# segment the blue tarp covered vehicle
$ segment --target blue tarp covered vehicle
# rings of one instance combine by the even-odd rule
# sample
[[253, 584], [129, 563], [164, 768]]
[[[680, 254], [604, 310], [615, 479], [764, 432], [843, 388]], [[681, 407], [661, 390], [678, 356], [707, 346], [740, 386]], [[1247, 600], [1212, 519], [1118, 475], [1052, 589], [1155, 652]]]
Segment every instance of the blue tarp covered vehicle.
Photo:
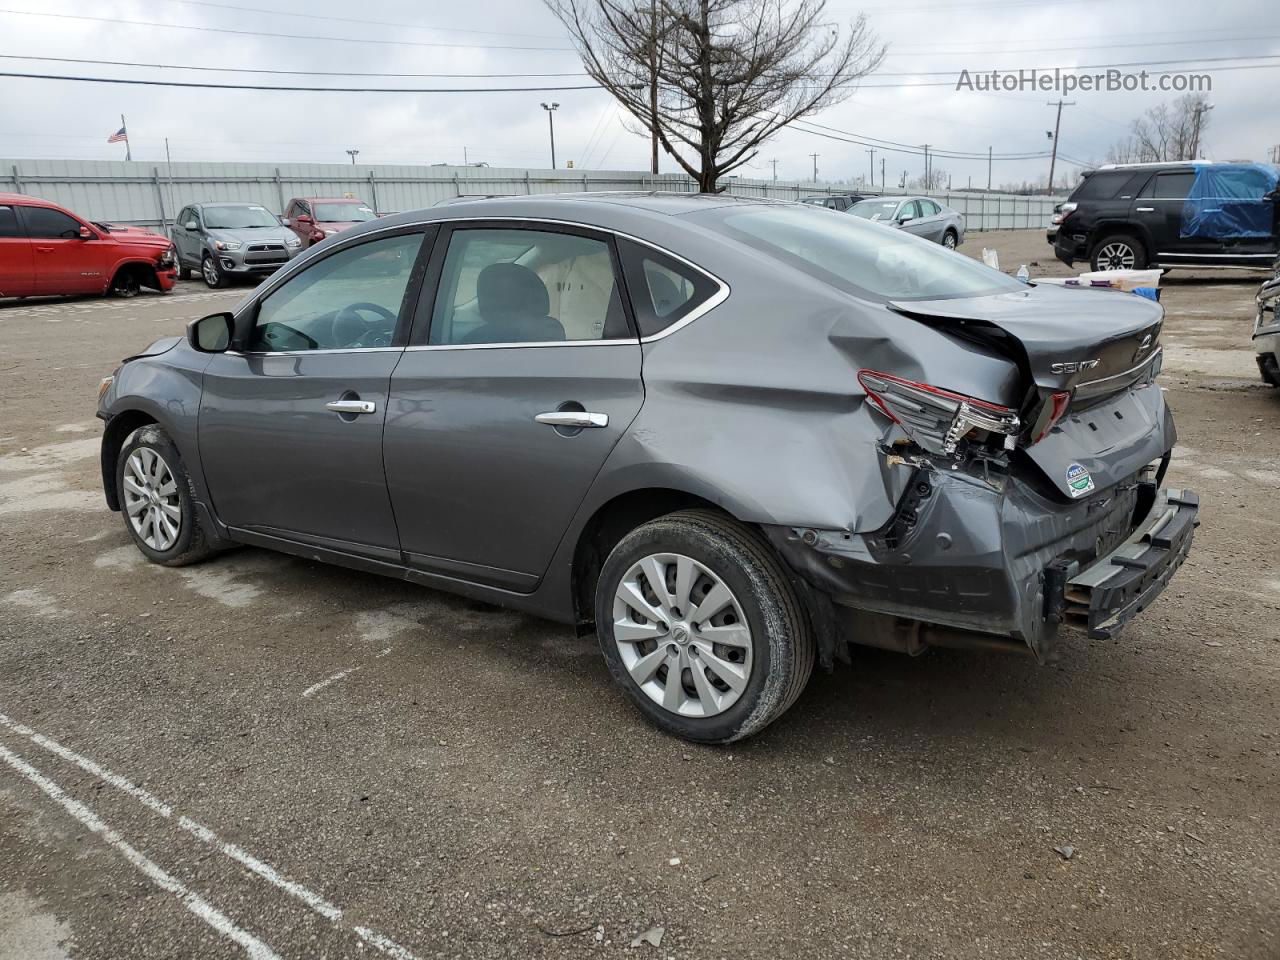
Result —
[[1227, 164], [1195, 164], [1195, 177], [1183, 207], [1180, 236], [1184, 238], [1263, 238], [1271, 236], [1276, 228], [1275, 204], [1277, 185], [1280, 180], [1280, 167], [1254, 163]]

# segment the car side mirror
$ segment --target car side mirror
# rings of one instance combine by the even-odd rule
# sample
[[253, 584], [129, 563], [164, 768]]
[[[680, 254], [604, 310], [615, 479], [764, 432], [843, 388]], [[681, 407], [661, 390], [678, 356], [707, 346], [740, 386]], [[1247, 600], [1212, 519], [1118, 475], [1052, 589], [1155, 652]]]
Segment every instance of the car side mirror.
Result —
[[227, 311], [202, 317], [189, 323], [187, 327], [187, 336], [189, 344], [194, 350], [204, 353], [222, 353], [229, 349], [234, 331], [234, 322], [232, 314]]
[[197, 221], [191, 220], [183, 224], [184, 229], [191, 231], [199, 230], [199, 225]]
[[279, 218], [281, 224], [286, 227], [290, 227], [294, 224], [291, 219], [286, 217]]
[[79, 238], [87, 240], [95, 237], [94, 232], [88, 227], [82, 225], [79, 229], [78, 234]]

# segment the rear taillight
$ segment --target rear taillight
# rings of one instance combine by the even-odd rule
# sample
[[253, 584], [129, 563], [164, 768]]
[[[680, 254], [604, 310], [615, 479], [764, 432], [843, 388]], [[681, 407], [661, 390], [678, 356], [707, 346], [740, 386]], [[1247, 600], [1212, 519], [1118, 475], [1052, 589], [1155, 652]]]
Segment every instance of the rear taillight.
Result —
[[1021, 427], [1017, 413], [1010, 408], [921, 383], [876, 371], [863, 369], [858, 374], [858, 380], [878, 409], [901, 426], [911, 439], [928, 452], [941, 455], [953, 455], [961, 439], [983, 441], [989, 434], [1000, 435], [1004, 448], [1012, 450]]
[[1070, 392], [1054, 392], [1046, 402], [1037, 423], [1031, 444], [1039, 443], [1061, 419], [1067, 412], [1070, 402]]

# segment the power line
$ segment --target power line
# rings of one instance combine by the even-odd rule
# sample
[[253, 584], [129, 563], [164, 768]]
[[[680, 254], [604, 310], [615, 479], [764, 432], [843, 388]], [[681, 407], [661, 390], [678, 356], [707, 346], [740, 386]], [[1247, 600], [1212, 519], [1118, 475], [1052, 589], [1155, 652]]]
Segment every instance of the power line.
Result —
[[247, 12], [256, 15], [265, 14], [315, 20], [357, 24], [369, 26], [387, 26], [401, 28], [428, 30], [436, 32], [499, 36], [509, 36], [541, 39], [562, 40], [563, 36], [454, 28], [409, 23], [333, 16], [329, 15], [278, 10], [215, 2], [211, 0], [166, 0], [170, 4], [177, 4]]
[[583, 72], [561, 73], [492, 73], [488, 74], [452, 73], [445, 74], [425, 73], [366, 72], [338, 71], [316, 71], [199, 66], [180, 64], [154, 63], [77, 58], [0, 54], [0, 59], [79, 64], [183, 70], [188, 71], [305, 76], [362, 77], [391, 78], [508, 79], [538, 79], [584, 77], [589, 75]]
[[1280, 39], [1280, 35], [1264, 35], [1260, 36], [1198, 39], [1174, 41], [1103, 44], [1084, 46], [1080, 45], [1045, 47], [1004, 47], [998, 50], [980, 51], [970, 49], [953, 51], [920, 49], [904, 53], [889, 53], [888, 58], [952, 55], [969, 55], [981, 53], [992, 54], [1015, 54], [1041, 52], [1082, 51], [1141, 48], [1181, 45], [1191, 45], [1202, 46], [1206, 43], [1228, 43], [1249, 42]]
[[209, 89], [292, 92], [391, 93], [485, 93], [548, 92], [603, 89], [598, 85], [529, 87], [478, 88], [448, 88], [318, 87], [205, 83], [171, 80], [155, 80], [24, 73], [16, 72], [0, 72], [0, 77], [54, 80], [94, 83]]
[[[875, 146], [880, 149], [891, 150], [896, 147], [901, 149], [895, 151], [922, 155], [924, 151], [917, 145], [899, 142], [848, 131], [804, 119], [795, 122], [852, 138], [866, 146]], [[971, 159], [986, 158], [989, 154], [943, 149], [935, 149], [930, 145], [930, 154], [955, 159]], [[1020, 152], [993, 155], [995, 159], [1003, 159], [1014, 160], [1043, 158], [1050, 154], [1046, 151], [1039, 152]]]
[[458, 48], [555, 52], [574, 52], [572, 47], [563, 47], [450, 43], [404, 40], [372, 39], [267, 32], [205, 26], [177, 24], [152, 21], [141, 21], [83, 15], [4, 9], [0, 9], [0, 14], [4, 14], [106, 23], [249, 36], [256, 36], [283, 39], [315, 40], [348, 43], [444, 48]]

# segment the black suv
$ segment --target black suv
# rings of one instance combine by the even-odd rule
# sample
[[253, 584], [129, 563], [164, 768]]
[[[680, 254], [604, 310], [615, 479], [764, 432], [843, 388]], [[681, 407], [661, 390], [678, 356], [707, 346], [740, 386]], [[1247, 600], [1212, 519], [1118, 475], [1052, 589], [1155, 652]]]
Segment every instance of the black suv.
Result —
[[1278, 168], [1254, 163], [1179, 162], [1104, 166], [1089, 172], [1055, 215], [1047, 236], [1059, 259], [1069, 265], [1086, 260], [1093, 270], [1188, 266], [1205, 267], [1268, 268], [1280, 251], [1280, 206], [1277, 202]]

